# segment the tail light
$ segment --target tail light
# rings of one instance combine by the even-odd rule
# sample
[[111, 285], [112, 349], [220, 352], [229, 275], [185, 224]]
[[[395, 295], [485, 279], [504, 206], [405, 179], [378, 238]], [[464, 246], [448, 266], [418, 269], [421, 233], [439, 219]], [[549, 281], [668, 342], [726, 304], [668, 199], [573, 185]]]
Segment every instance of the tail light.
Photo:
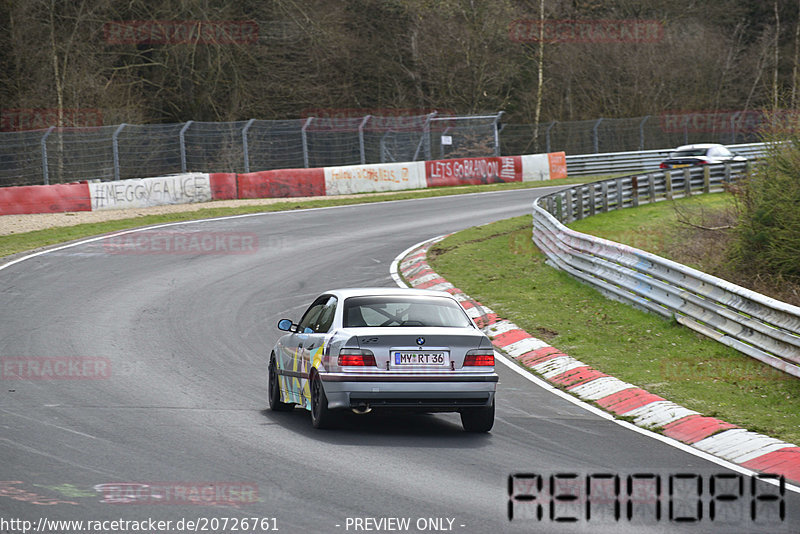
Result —
[[346, 348], [342, 348], [339, 353], [338, 358], [338, 366], [376, 366], [375, 358], [372, 352], [368, 350]]
[[495, 362], [493, 349], [474, 349], [467, 352], [464, 361], [464, 366], [494, 366]]
[[659, 167], [661, 169], [668, 169], [670, 168], [668, 164], [662, 162]]
[[710, 161], [706, 160], [699, 160], [698, 164], [701, 165], [706, 165], [711, 163]]

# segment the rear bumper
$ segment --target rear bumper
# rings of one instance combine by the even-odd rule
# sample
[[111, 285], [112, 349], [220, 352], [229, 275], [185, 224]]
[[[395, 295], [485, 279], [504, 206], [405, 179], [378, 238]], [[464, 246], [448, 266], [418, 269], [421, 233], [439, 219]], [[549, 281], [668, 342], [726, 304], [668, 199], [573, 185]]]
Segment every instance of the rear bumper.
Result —
[[344, 409], [368, 405], [374, 408], [413, 408], [436, 411], [455, 411], [462, 408], [488, 406], [493, 402], [498, 377], [495, 373], [453, 374], [440, 373], [427, 375], [414, 374], [394, 375], [375, 374], [367, 375], [355, 375], [351, 373], [320, 373], [330, 409]]

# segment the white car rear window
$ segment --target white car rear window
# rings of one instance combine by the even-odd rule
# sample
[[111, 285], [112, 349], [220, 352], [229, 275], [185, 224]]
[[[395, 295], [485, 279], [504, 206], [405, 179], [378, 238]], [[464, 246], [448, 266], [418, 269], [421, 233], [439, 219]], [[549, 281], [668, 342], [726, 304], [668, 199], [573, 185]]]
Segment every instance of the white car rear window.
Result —
[[344, 327], [392, 327], [413, 326], [436, 327], [466, 327], [471, 325], [470, 320], [458, 303], [446, 297], [366, 296], [362, 297], [350, 297], [344, 301]]

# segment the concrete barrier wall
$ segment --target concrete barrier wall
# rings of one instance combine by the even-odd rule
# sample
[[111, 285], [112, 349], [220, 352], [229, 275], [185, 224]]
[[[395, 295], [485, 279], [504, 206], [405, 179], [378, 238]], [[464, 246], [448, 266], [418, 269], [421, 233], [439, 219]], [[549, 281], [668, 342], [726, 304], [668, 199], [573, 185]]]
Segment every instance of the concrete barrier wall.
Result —
[[567, 176], [564, 152], [551, 154], [457, 159], [402, 163], [359, 165], [323, 168], [274, 170], [240, 174], [232, 173], [191, 173], [151, 178], [100, 182], [0, 188], [0, 215], [15, 214], [100, 210], [144, 207], [234, 199], [324, 196], [451, 186], [555, 179]]
[[205, 173], [188, 173], [178, 175], [150, 178], [88, 183], [91, 200], [91, 211], [113, 209], [137, 208], [173, 204], [181, 204], [211, 201], [212, 197], [209, 175]]
[[67, 184], [25, 186], [0, 188], [0, 215], [39, 213], [52, 213], [76, 211], [92, 211], [92, 206], [88, 183], [72, 183]]
[[329, 167], [324, 169], [325, 186], [325, 195], [335, 195], [415, 189], [426, 187], [425, 176], [425, 167], [423, 162], [360, 165], [337, 167]]

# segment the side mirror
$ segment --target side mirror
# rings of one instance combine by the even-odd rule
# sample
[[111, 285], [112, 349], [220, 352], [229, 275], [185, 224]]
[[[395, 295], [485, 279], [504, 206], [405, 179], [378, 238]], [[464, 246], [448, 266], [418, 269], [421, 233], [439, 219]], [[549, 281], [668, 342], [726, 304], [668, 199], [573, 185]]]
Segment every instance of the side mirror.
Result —
[[292, 321], [288, 319], [281, 319], [278, 323], [278, 329], [284, 331], [289, 331], [291, 332], [294, 325]]

